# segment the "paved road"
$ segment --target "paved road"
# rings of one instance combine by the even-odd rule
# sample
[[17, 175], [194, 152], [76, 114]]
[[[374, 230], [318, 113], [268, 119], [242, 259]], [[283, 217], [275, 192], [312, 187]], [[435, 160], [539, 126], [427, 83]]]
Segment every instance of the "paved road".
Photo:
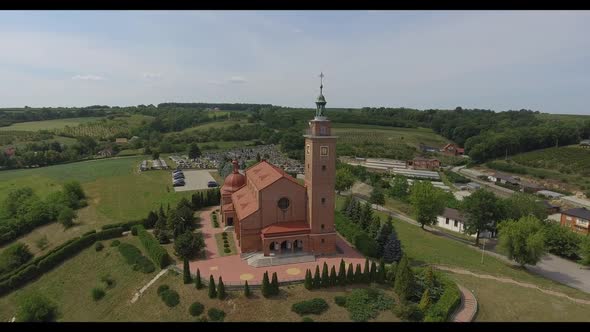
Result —
[[[551, 254], [547, 254], [536, 266], [525, 265], [528, 270], [544, 277], [583, 291], [590, 294], [590, 269], [586, 269], [578, 264]], [[497, 239], [487, 240], [485, 254], [495, 257], [504, 261], [509, 264], [518, 265], [516, 262], [510, 260], [505, 256], [496, 252]], [[474, 246], [473, 242], [435, 229], [426, 225], [425, 229], [435, 234], [466, 244], [468, 248], [475, 250], [482, 250]], [[373, 209], [385, 212], [393, 217], [417, 226], [421, 226], [416, 221], [404, 215], [381, 206], [372, 204]], [[366, 200], [355, 195], [361, 201], [366, 202]]]

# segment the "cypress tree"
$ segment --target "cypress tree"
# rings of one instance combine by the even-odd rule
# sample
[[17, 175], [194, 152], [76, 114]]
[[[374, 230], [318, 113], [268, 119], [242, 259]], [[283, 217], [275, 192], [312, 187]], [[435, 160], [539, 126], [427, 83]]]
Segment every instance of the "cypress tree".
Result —
[[195, 285], [196, 289], [202, 289], [203, 287], [202, 281], [200, 275], [200, 271], [201, 270], [197, 269], [197, 272], [195, 280]]
[[368, 235], [373, 239], [375, 239], [377, 236], [379, 232], [381, 225], [381, 220], [378, 216], [374, 215], [368, 229]]
[[222, 279], [221, 275], [218, 280], [218, 286], [217, 288], [218, 298], [221, 300], [225, 299], [226, 295], [225, 288]]
[[403, 254], [400, 240], [398, 239], [395, 231], [392, 231], [388, 238], [387, 242], [383, 250], [383, 260], [387, 263], [399, 262]]
[[414, 275], [409, 264], [407, 257], [404, 255], [396, 269], [394, 285], [394, 290], [399, 297], [401, 301], [406, 301], [412, 293], [414, 286]]
[[426, 310], [430, 307], [431, 303], [430, 293], [428, 288], [426, 288], [422, 296], [419, 304], [419, 308], [420, 308], [422, 312], [426, 312]]
[[272, 276], [271, 287], [271, 294], [274, 295], [278, 295], [279, 293], [279, 288], [278, 277], [276, 272], [274, 272]]
[[331, 287], [336, 286], [337, 282], [337, 278], [335, 266], [333, 266], [331, 267], [330, 276], [330, 280], [329, 284]]
[[385, 282], [386, 272], [385, 264], [383, 260], [384, 259], [380, 259], [379, 264], [379, 268], [377, 272], [376, 281], [381, 284]]
[[312, 276], [311, 272], [308, 268], [306, 271], [306, 272], [304, 285], [307, 290], [309, 290], [313, 289]]
[[377, 257], [379, 257], [383, 256], [383, 254], [384, 248], [387, 242], [389, 237], [393, 230], [393, 228], [391, 216], [389, 216], [386, 222], [382, 224], [375, 238], [375, 239], [377, 243]]
[[192, 282], [192, 279], [190, 273], [190, 268], [188, 259], [185, 258], [183, 261], [183, 280], [184, 284], [188, 284]]
[[270, 284], [268, 275], [268, 271], [263, 274], [263, 278], [261, 291], [263, 296], [266, 297], [270, 296], [271, 295]]
[[341, 258], [340, 266], [338, 274], [338, 284], [341, 286], [345, 286], [346, 284], [346, 271], [345, 262]]
[[217, 294], [215, 284], [214, 279], [212, 275], [210, 275], [209, 285], [209, 292], [208, 294], [210, 299], [216, 298]]
[[347, 275], [347, 284], [353, 284], [354, 282], [354, 270], [353, 265], [354, 264], [350, 263], [349, 264]]
[[316, 289], [320, 288], [321, 286], [321, 279], [320, 275], [319, 266], [316, 265], [316, 268], [313, 281], [313, 288]]
[[364, 278], [361, 270], [361, 265], [359, 264], [357, 264], [354, 276], [354, 283], [362, 283]]
[[435, 287], [436, 282], [435, 281], [435, 277], [434, 272], [432, 266], [431, 266], [426, 270], [425, 279], [425, 283], [427, 288], [431, 288]]
[[330, 281], [329, 277], [328, 266], [326, 262], [324, 262], [322, 271], [321, 286], [324, 288], [328, 288], [329, 286]]
[[371, 264], [370, 272], [369, 277], [369, 282], [376, 282], [377, 272], [376, 265], [375, 261], [372, 261]]
[[366, 283], [370, 283], [370, 277], [369, 262], [368, 258], [366, 258], [364, 266], [363, 275], [363, 281]]
[[251, 294], [249, 286], [247, 281], [245, 281], [244, 290], [244, 295], [246, 298], [250, 297]]

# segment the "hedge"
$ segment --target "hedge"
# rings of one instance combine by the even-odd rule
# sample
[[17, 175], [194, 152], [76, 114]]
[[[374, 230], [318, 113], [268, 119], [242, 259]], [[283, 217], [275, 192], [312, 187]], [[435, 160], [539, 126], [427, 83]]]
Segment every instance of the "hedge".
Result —
[[308, 314], [312, 314], [319, 315], [328, 309], [328, 303], [324, 299], [320, 298], [315, 298], [313, 299], [292, 304], [292, 311], [302, 316]]
[[124, 232], [125, 231], [129, 231], [133, 226], [137, 225], [141, 225], [145, 227], [144, 225], [145, 221], [143, 220], [137, 220], [133, 221], [123, 222], [112, 224], [102, 226], [102, 230], [105, 230], [113, 228], [122, 227]]
[[454, 311], [461, 303], [461, 294], [457, 285], [453, 281], [441, 276], [440, 279], [444, 290], [441, 296], [437, 302], [429, 308], [425, 314], [424, 321], [427, 322], [446, 322]]
[[132, 266], [134, 270], [140, 270], [145, 273], [152, 273], [155, 269], [154, 265], [148, 258], [144, 256], [138, 248], [130, 244], [126, 243], [121, 243], [118, 247], [119, 252], [121, 253], [127, 263]]
[[373, 257], [377, 257], [377, 249], [378, 245], [375, 240], [368, 236], [368, 234], [364, 231], [360, 225], [354, 223], [344, 215], [337, 210], [335, 213], [335, 226], [336, 230], [357, 248], [364, 256]]
[[142, 244], [151, 258], [159, 267], [163, 269], [169, 264], [171, 260], [167, 252], [160, 244], [151, 234], [147, 232], [143, 226], [138, 226], [138, 236]]
[[83, 250], [90, 247], [98, 240], [105, 240], [121, 236], [123, 231], [123, 227], [111, 227], [100, 232], [88, 232], [83, 236], [78, 238], [74, 238], [53, 249], [45, 254], [34, 259], [28, 263], [15, 270], [11, 271], [0, 276], [0, 296], [8, 293], [22, 286], [54, 268], [68, 259], [76, 255]]

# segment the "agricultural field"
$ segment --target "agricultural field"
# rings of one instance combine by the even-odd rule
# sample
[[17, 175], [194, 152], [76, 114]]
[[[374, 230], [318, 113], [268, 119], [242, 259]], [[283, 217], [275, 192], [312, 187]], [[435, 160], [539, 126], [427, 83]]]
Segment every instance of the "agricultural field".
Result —
[[88, 136], [99, 139], [104, 139], [115, 136], [129, 136], [130, 130], [134, 127], [141, 125], [142, 123], [151, 121], [153, 118], [149, 116], [134, 114], [134, 115], [123, 117], [116, 117], [112, 119], [106, 118], [93, 118], [96, 120], [72, 125], [67, 125], [63, 127], [53, 129], [52, 132], [58, 135], [73, 137]]
[[366, 157], [378, 157], [398, 159], [410, 159], [419, 153], [419, 146], [421, 143], [429, 146], [441, 147], [450, 142], [430, 129], [422, 128], [402, 128], [367, 125], [355, 125], [334, 123], [333, 134], [339, 137], [337, 147], [339, 155], [350, 155]]
[[10, 190], [30, 186], [38, 196], [43, 197], [51, 192], [59, 190], [64, 182], [75, 180], [80, 182], [88, 197], [88, 206], [77, 211], [76, 226], [66, 230], [58, 223], [54, 223], [40, 227], [20, 239], [29, 245], [33, 252], [39, 252], [35, 244], [41, 237], [46, 236], [50, 245], [47, 250], [64, 242], [73, 237], [78, 236], [90, 230], [98, 229], [103, 225], [107, 224], [144, 218], [150, 210], [158, 208], [161, 204], [166, 208], [169, 203], [173, 207], [183, 196], [188, 198], [193, 192], [173, 192], [170, 181], [170, 173], [166, 171], [152, 171], [141, 173], [137, 171], [137, 166], [144, 156], [105, 159], [59, 165], [33, 169], [13, 170], [0, 172], [0, 201], [4, 200]]
[[16, 123], [9, 126], [4, 127], [0, 127], [0, 131], [33, 131], [46, 130], [50, 131], [62, 129], [67, 126], [72, 127], [87, 123], [93, 122], [102, 119], [97, 117], [84, 117], [80, 118], [70, 118], [28, 122]]
[[211, 128], [216, 128], [214, 129], [230, 127], [235, 124], [245, 125], [249, 125], [247, 121], [243, 119], [233, 120], [229, 119], [231, 120], [224, 119], [226, 120], [218, 121], [208, 122], [182, 130], [181, 133], [190, 133], [196, 131], [207, 130]]
[[520, 154], [510, 157], [509, 161], [501, 160], [496, 160], [494, 163], [507, 166], [507, 170], [512, 169], [514, 174], [529, 176], [551, 188], [556, 186], [568, 191], [572, 191], [580, 190], [584, 192], [590, 190], [590, 150], [581, 148], [575, 145], [537, 150]]

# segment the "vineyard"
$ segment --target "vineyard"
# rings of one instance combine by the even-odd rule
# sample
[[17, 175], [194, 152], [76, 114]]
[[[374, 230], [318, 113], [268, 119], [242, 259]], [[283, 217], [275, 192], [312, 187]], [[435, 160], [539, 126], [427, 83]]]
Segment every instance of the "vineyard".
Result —
[[151, 117], [139, 115], [132, 115], [134, 116], [120, 118], [108, 119], [104, 118], [97, 121], [82, 123], [76, 126], [67, 126], [58, 129], [54, 129], [52, 132], [57, 135], [69, 137], [76, 137], [87, 136], [99, 139], [105, 139], [115, 137], [128, 137], [130, 134], [130, 129], [134, 126], [140, 125], [142, 121], [149, 121]]

